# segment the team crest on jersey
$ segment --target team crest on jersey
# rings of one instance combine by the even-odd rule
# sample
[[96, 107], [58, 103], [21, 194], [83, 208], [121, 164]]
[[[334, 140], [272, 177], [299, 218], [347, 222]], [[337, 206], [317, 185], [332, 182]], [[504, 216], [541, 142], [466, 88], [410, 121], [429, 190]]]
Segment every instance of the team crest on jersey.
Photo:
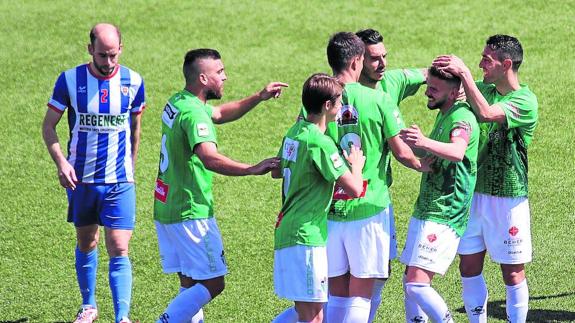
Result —
[[129, 90], [128, 86], [121, 86], [121, 93], [125, 96], [127, 96], [129, 94]]
[[336, 117], [336, 121], [338, 125], [338, 126], [357, 125], [358, 123], [358, 112], [356, 108], [354, 106], [350, 105], [343, 105], [341, 109], [338, 113]]
[[198, 123], [197, 126], [197, 130], [198, 136], [203, 137], [207, 137], [209, 134], [209, 129], [207, 124], [205, 123]]
[[290, 139], [291, 138], [286, 138], [284, 142], [282, 153], [282, 159], [284, 159], [288, 161], [294, 162], [298, 159], [297, 158], [299, 143], [298, 141]]
[[343, 166], [343, 161], [340, 156], [339, 153], [336, 152], [331, 155], [330, 158], [332, 162], [334, 167], [337, 168], [341, 168], [339, 167]]

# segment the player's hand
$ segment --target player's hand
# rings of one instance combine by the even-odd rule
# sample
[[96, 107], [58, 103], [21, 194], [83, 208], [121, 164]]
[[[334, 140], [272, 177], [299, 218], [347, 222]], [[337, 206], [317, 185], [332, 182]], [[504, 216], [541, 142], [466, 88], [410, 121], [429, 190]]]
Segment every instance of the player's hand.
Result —
[[434, 171], [433, 165], [437, 159], [437, 157], [433, 155], [428, 155], [420, 159], [421, 167], [420, 165], [419, 171], [424, 172], [430, 172]]
[[400, 137], [405, 143], [411, 147], [416, 148], [420, 148], [424, 149], [427, 138], [424, 136], [418, 126], [414, 124], [411, 127], [400, 130]]
[[470, 72], [468, 68], [460, 58], [454, 55], [443, 55], [436, 57], [432, 63], [432, 65], [436, 67], [441, 70], [444, 70], [456, 76], [461, 77], [465, 74]]
[[352, 144], [350, 147], [350, 153], [348, 154], [346, 150], [343, 150], [343, 154], [348, 163], [351, 167], [353, 169], [360, 171], [362, 170], [365, 164], [366, 158], [364, 155], [362, 150], [358, 147]]
[[288, 84], [280, 82], [271, 82], [263, 89], [259, 92], [259, 96], [263, 102], [264, 101], [267, 100], [273, 97], [274, 98], [278, 98], [281, 94], [283, 88], [289, 86]]
[[71, 164], [67, 161], [65, 161], [58, 165], [58, 178], [60, 183], [62, 187], [67, 188], [69, 188], [73, 190], [76, 188], [76, 184], [74, 184], [78, 181], [76, 176], [75, 171]]
[[274, 169], [278, 168], [280, 164], [280, 158], [276, 157], [265, 159], [259, 163], [251, 167], [250, 166], [249, 173], [252, 175], [262, 175], [267, 173]]

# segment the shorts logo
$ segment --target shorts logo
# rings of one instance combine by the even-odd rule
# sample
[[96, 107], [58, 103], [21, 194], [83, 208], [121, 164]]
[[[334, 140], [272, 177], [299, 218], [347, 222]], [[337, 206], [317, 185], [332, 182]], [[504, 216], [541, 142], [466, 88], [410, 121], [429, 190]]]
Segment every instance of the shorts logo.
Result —
[[332, 162], [334, 167], [337, 168], [341, 168], [339, 167], [343, 166], [343, 161], [340, 156], [339, 153], [336, 152], [331, 155], [330, 158]]
[[169, 185], [165, 184], [162, 180], [158, 178], [156, 182], [156, 185], [154, 195], [155, 199], [156, 199], [163, 203], [166, 203], [169, 189]]
[[209, 131], [208, 126], [206, 123], [198, 123], [197, 126], [197, 130], [198, 136], [202, 137], [206, 137], [209, 135]]
[[508, 230], [510, 231], [508, 231], [511, 236], [516, 236], [518, 234], [519, 230], [517, 227], [513, 226]]
[[343, 105], [339, 113], [337, 114], [336, 119], [338, 126], [355, 125], [359, 124], [358, 123], [358, 112], [356, 108], [354, 106], [345, 104], [347, 105]]
[[430, 234], [427, 236], [427, 240], [431, 243], [432, 243], [437, 240], [437, 236], [434, 234]]
[[296, 163], [299, 144], [299, 142], [295, 140], [288, 138], [286, 138], [284, 142], [282, 153], [282, 158], [288, 161], [295, 162]]

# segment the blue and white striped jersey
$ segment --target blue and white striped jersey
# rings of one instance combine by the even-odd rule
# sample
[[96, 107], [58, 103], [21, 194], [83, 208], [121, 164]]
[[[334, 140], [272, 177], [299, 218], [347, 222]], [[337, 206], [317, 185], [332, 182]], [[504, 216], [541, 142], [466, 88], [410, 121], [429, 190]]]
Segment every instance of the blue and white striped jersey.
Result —
[[70, 132], [70, 139], [68, 143], [68, 160], [74, 168], [79, 182], [84, 183], [106, 183], [133, 182], [133, 166], [131, 152], [131, 130], [130, 126], [132, 116], [141, 113], [145, 106], [145, 95], [143, 79], [139, 74], [119, 64], [112, 75], [106, 78], [99, 78], [92, 73], [89, 64], [83, 64], [62, 73], [57, 79], [52, 96], [48, 103], [48, 107], [62, 114], [68, 107], [68, 121]]

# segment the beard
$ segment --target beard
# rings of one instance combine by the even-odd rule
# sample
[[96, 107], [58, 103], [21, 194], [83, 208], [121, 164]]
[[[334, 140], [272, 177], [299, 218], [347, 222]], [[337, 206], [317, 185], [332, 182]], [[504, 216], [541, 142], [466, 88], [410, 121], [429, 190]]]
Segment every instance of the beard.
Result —
[[217, 92], [215, 90], [211, 89], [207, 89], [206, 96], [206, 100], [219, 99], [221, 99], [222, 95], [221, 90]]
[[108, 76], [112, 74], [115, 69], [115, 67], [112, 67], [112, 68], [108, 66], [98, 65], [94, 60], [93, 64], [96, 69], [101, 75]]
[[433, 110], [441, 108], [444, 104], [445, 104], [446, 100], [442, 100], [440, 101], [436, 101], [432, 103], [431, 104], [428, 100], [427, 106], [429, 110]]

